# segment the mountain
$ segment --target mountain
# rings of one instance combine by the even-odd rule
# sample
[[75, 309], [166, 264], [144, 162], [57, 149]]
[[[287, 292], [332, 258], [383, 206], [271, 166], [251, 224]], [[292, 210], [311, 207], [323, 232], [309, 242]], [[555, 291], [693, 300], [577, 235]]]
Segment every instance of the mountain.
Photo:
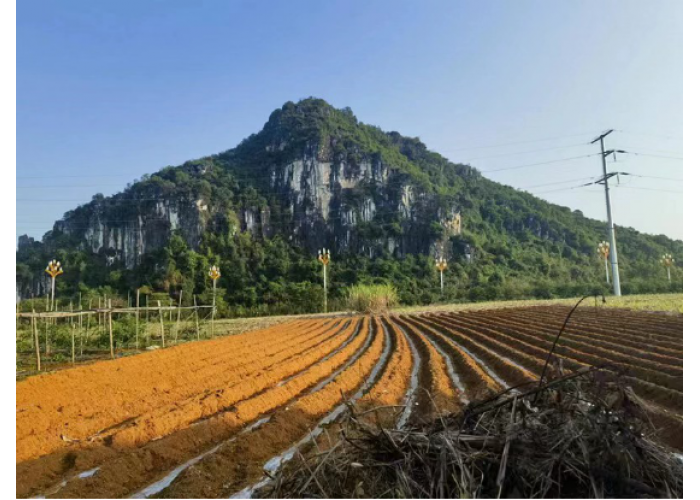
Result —
[[[66, 272], [59, 280], [59, 292], [67, 294], [107, 287], [122, 293], [143, 285], [169, 294], [181, 288], [186, 298], [207, 288], [206, 270], [211, 263], [219, 263], [223, 273], [220, 283], [232, 313], [292, 312], [317, 309], [321, 292], [319, 264], [313, 259], [318, 248], [331, 248], [331, 297], [340, 297], [345, 286], [359, 282], [388, 280], [397, 286], [404, 303], [428, 302], [441, 297], [433, 257], [439, 252], [449, 259], [444, 299], [482, 299], [581, 295], [604, 287], [604, 269], [595, 252], [598, 241], [607, 239], [605, 225], [582, 214], [487, 179], [471, 165], [456, 164], [431, 151], [421, 141], [359, 122], [349, 108], [337, 109], [320, 99], [310, 98], [275, 109], [260, 132], [250, 136], [233, 149], [147, 175], [114, 196], [95, 195], [92, 201], [65, 214], [39, 242], [22, 235], [17, 249], [17, 288], [23, 297], [43, 294], [47, 285], [42, 273], [48, 258], [61, 258]], [[682, 288], [682, 242], [617, 227], [623, 292], [648, 292]], [[658, 258], [672, 252], [677, 262], [673, 284], [668, 284]]]

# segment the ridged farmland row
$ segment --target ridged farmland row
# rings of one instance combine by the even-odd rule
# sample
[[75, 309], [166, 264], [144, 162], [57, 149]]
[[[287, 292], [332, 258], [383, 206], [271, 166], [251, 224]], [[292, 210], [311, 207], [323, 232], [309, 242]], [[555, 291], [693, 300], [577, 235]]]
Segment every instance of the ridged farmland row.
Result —
[[[566, 338], [609, 350], [635, 357], [639, 359], [682, 368], [683, 360], [682, 343], [675, 347], [662, 346], [657, 342], [648, 338], [644, 330], [639, 330], [634, 336], [621, 333], [613, 328], [608, 329], [601, 333], [568, 323], [566, 327]], [[544, 329], [549, 332], [559, 332], [563, 322], [544, 321], [536, 317], [514, 318], [496, 316], [494, 320], [500, 322], [507, 322], [516, 327], [522, 326], [537, 330]]]
[[403, 332], [395, 328], [393, 324], [381, 320], [381, 326], [388, 334], [392, 354], [387, 363], [385, 370], [375, 385], [356, 404], [358, 411], [368, 410], [379, 408], [370, 415], [371, 421], [378, 420], [385, 425], [393, 426], [405, 411], [410, 413], [411, 408], [403, 408], [406, 396], [410, 391], [411, 379], [411, 372], [413, 364], [417, 364], [419, 360], [414, 359], [406, 337]]
[[[634, 354], [646, 359], [657, 359], [661, 362], [682, 366], [682, 347], [673, 347], [663, 346], [644, 337], [639, 332], [635, 336], [620, 333], [616, 330], [607, 330], [603, 333], [599, 333], [590, 328], [585, 328], [569, 323], [566, 329], [568, 338], [580, 339], [594, 341], [599, 344], [617, 351], [626, 352], [630, 349], [635, 349]], [[559, 321], [549, 320], [537, 316], [504, 314], [494, 315], [490, 317], [482, 315], [466, 315], [462, 313], [454, 315], [461, 318], [466, 316], [476, 319], [506, 322], [514, 326], [530, 326], [558, 332], [565, 319]]]
[[111, 434], [112, 444], [121, 447], [133, 447], [163, 436], [185, 427], [197, 421], [236, 407], [238, 416], [243, 416], [241, 404], [266, 391], [273, 392], [279, 388], [271, 389], [288, 377], [294, 376], [314, 365], [324, 356], [332, 352], [352, 337], [354, 331], [346, 324], [323, 335], [300, 340], [273, 355], [252, 358], [252, 362], [246, 364], [246, 373], [229, 372], [227, 385], [220, 387], [215, 391], [197, 395], [186, 400], [177, 401], [142, 415], [130, 422], [128, 427]]
[[[568, 332], [592, 336], [605, 339], [620, 339], [634, 344], [645, 343], [657, 348], [662, 352], [666, 351], [671, 355], [682, 354], [682, 339], [670, 338], [665, 335], [655, 335], [651, 326], [629, 328], [628, 323], [624, 326], [611, 324], [602, 320], [598, 322], [581, 321], [577, 320], [578, 310], [572, 317], [567, 325]], [[492, 317], [508, 319], [518, 323], [532, 323], [556, 328], [560, 328], [566, 318], [566, 314], [559, 315], [544, 312], [540, 313], [529, 311], [499, 311], [490, 316], [482, 314], [474, 314], [473, 316], [485, 319]]]
[[464, 345], [491, 366], [509, 386], [518, 385], [533, 381], [537, 378], [535, 374], [538, 364], [544, 362], [528, 354], [528, 350], [515, 349], [478, 331], [469, 330], [446, 321], [440, 317], [427, 315], [415, 319], [417, 322], [432, 328], [452, 339], [456, 342]]
[[495, 392], [504, 385], [498, 382], [491, 372], [470, 353], [447, 337], [437, 332], [427, 329], [416, 323], [408, 316], [394, 316], [394, 321], [403, 327], [420, 331], [431, 338], [450, 356], [464, 388], [465, 396], [470, 400], [475, 400], [486, 397]]
[[412, 328], [406, 328], [395, 322], [397, 328], [406, 335], [416, 348], [422, 361], [419, 372], [419, 387], [416, 397], [416, 404], [411, 417], [411, 421], [418, 421], [432, 418], [446, 412], [455, 411], [459, 406], [459, 402], [457, 389], [449, 374], [446, 361], [440, 354], [432, 343], [425, 338], [424, 334]]
[[[668, 408], [682, 406], [682, 370], [674, 367], [665, 367], [663, 372], [643, 366], [641, 361], [587, 346], [579, 344], [575, 346], [562, 335], [557, 346], [556, 354], [570, 363], [579, 364], [571, 369], [579, 369], [591, 364], [600, 365], [606, 363], [621, 369], [630, 380], [631, 385], [641, 395], [646, 395], [650, 400]], [[544, 338], [525, 327], [518, 329], [499, 329], [496, 321], [486, 324], [490, 325], [489, 333], [499, 337], [505, 342], [511, 342], [530, 352], [534, 355], [533, 349], [540, 348], [541, 356], [545, 356], [552, 344], [555, 334]], [[452, 318], [445, 318], [450, 324], [468, 328], [468, 331], [476, 331], [479, 327], [483, 329], [483, 324], [476, 326], [470, 323], [464, 324]]]
[[[574, 333], [605, 339], [621, 340], [636, 345], [649, 346], [650, 352], [656, 352], [678, 358], [682, 358], [682, 337], [678, 338], [654, 334], [654, 328], [650, 325], [629, 328], [629, 325], [618, 325], [601, 322], [597, 324], [581, 323], [574, 320], [567, 325], [567, 330]], [[553, 327], [560, 327], [565, 318], [548, 317], [541, 315], [528, 313], [512, 319], [519, 321], [525, 321], [543, 324]]]
[[[598, 347], [596, 342], [575, 337], [568, 333], [561, 336], [558, 345], [569, 347], [576, 352], [591, 356], [629, 369], [636, 376], [642, 379], [668, 386], [682, 391], [682, 378], [677, 377], [682, 374], [682, 367], [669, 366], [656, 360], [635, 356], [635, 352], [628, 350], [626, 354], [616, 350]], [[497, 332], [502, 338], [506, 340], [511, 337], [546, 349], [551, 346], [559, 330], [533, 326], [526, 323], [519, 324], [502, 320], [497, 316], [489, 320], [461, 316], [445, 315], [439, 315], [445, 320], [465, 327]]]
[[[536, 382], [553, 341], [569, 309], [554, 307], [491, 311], [293, 321], [255, 332], [187, 345], [31, 378], [17, 384], [17, 496], [43, 495], [50, 497], [124, 497], [128, 496], [203, 497], [228, 497], [256, 483], [300, 447], [321, 438], [337, 439], [340, 428], [332, 423], [346, 408], [347, 397], [364, 420], [399, 426], [460, 409], [460, 401], [484, 399], [506, 387]], [[625, 369], [624, 379], [640, 397], [652, 404], [651, 420], [665, 429], [660, 433], [667, 443], [682, 449], [682, 319], [629, 312], [596, 311], [589, 307], [570, 322], [554, 353], [568, 372], [605, 362]]]
[[[433, 316], [429, 318], [436, 323], [455, 330], [464, 338], [476, 337], [485, 344], [507, 357], [514, 359], [524, 367], [539, 375], [551, 346], [553, 342], [539, 339], [534, 339], [526, 334], [512, 331], [509, 335], [490, 327], [469, 327], [449, 318]], [[664, 384], [673, 381], [677, 384], [677, 379], [667, 376], [625, 364], [633, 376], [627, 378], [631, 385], [639, 395], [659, 405], [669, 409], [682, 407], [682, 392], [673, 389]], [[610, 363], [608, 360], [590, 354], [584, 353], [565, 345], [557, 345], [556, 355], [564, 361], [564, 367], [570, 370], [576, 370], [590, 366]], [[638, 378], [640, 375], [647, 379]]]
[[[360, 329], [357, 321], [353, 321], [349, 328], [345, 328], [349, 335], [352, 330], [352, 342], [342, 347], [341, 351], [333, 351], [336, 342], [321, 349], [312, 350], [305, 354], [307, 358], [301, 365], [302, 372], [306, 372], [304, 377], [299, 375], [280, 388], [275, 388], [277, 400], [265, 392], [255, 397], [243, 400], [228, 411], [215, 414], [206, 421], [206, 425], [191, 426], [187, 429], [190, 435], [174, 434], [172, 439], [164, 438], [155, 443], [160, 463], [165, 463], [170, 456], [169, 441], [180, 455], [184, 443], [195, 443], [194, 452], [198, 451], [197, 447], [207, 443], [207, 433], [212, 433], [216, 436], [234, 431], [266, 411], [284, 403], [296, 395], [294, 391], [314, 383], [349, 359], [367, 339], [367, 327]], [[105, 477], [109, 468], [104, 463], [107, 458], [115, 462], [113, 469], [122, 471], [127, 464], [131, 460], [130, 472], [134, 476], [133, 463], [144, 463], [147, 468], [152, 456], [146, 456], [146, 461], [141, 460], [144, 454], [134, 457], [133, 448], [124, 445], [122, 450], [111, 446], [98, 448], [94, 446], [71, 452], [73, 459], [79, 461], [82, 469], [89, 469], [99, 464], [102, 469], [101, 477]], [[59, 474], [65, 455], [56, 454], [42, 460], [25, 462], [18, 469], [18, 476], [39, 478], [43, 475], [47, 478], [36, 487], [44, 487]], [[284, 375], [297, 374], [299, 368], [291, 364], [282, 363], [277, 367], [280, 371], [276, 375], [270, 374], [259, 379], [277, 381]], [[326, 363], [317, 363], [324, 354], [334, 354]]]
[[[294, 345], [300, 337], [305, 338], [317, 332], [325, 322], [316, 322], [305, 327], [302, 322], [287, 328], [280, 325], [261, 331], [256, 335], [245, 334], [231, 339], [211, 341], [209, 348], [196, 344], [168, 349], [152, 354], [158, 361], [146, 367], [139, 357], [121, 358], [118, 375], [114, 373], [109, 364], [99, 363], [53, 374], [48, 377], [34, 377], [18, 384], [16, 421], [18, 429], [17, 444], [17, 461], [23, 461], [63, 448], [72, 440], [84, 440], [104, 430], [176, 400], [194, 396], [208, 390], [216, 390], [217, 385], [229, 379], [230, 370], [241, 369], [242, 360], [255, 358], [252, 354], [263, 349], [271, 353], [284, 348], [270, 340], [281, 336], [286, 344]], [[42, 397], [37, 401], [36, 391], [41, 391]]]
[[[673, 335], [682, 336], [683, 326], [682, 315], [663, 313], [646, 312], [641, 315], [637, 312], [629, 310], [614, 310], [603, 308], [596, 310], [590, 307], [585, 307], [581, 309], [581, 314], [576, 315], [582, 320], [587, 320], [590, 322], [601, 321], [597, 318], [602, 318], [603, 324], [622, 325], [630, 327], [652, 330], [659, 333], [666, 332]], [[568, 308], [564, 307], [559, 309], [565, 310]]]
[[346, 368], [321, 389], [301, 397], [282, 412], [274, 414], [270, 421], [255, 432], [248, 433], [223, 446], [215, 453], [189, 468], [168, 487], [161, 494], [166, 497], [227, 497], [246, 487], [260, 478], [264, 467], [269, 460], [283, 453], [292, 445], [301, 439], [330, 411], [342, 403], [344, 394], [351, 394], [362, 386], [379, 361], [387, 341], [385, 332], [373, 330], [370, 345], [352, 365]]
[[[606, 333], [613, 329], [636, 336], [641, 332], [650, 337], [660, 340], [675, 342], [682, 341], [683, 325], [682, 321], [672, 316], [664, 316], [658, 319], [652, 314], [646, 313], [644, 318], [639, 319], [639, 313], [631, 313], [624, 311], [607, 312], [603, 310], [596, 311], [584, 307], [577, 309], [571, 319], [571, 324]], [[498, 311], [497, 314], [535, 317], [561, 324], [571, 309], [567, 307], [559, 307], [553, 308], [535, 307], [533, 308]]]

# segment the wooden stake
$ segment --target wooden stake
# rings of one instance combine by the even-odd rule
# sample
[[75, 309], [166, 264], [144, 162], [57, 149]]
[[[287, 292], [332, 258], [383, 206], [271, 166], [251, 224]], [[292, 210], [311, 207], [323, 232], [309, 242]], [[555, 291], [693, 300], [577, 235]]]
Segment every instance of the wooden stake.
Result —
[[136, 348], [138, 351], [139, 347], [139, 326], [140, 314], [139, 310], [140, 296], [140, 291], [138, 288], [136, 291], [136, 322], [135, 320], [136, 326]]
[[[103, 334], [106, 333], [107, 323], [107, 312], [103, 313]], [[103, 299], [103, 304], [105, 308], [111, 309], [111, 299], [110, 301], [108, 306], [108, 304], [107, 297], [105, 293]]]
[[[172, 309], [170, 309], [169, 312], [169, 322], [172, 323]], [[172, 308], [172, 298], [169, 298], [169, 307]]]
[[175, 343], [177, 343], [180, 325], [181, 314], [182, 300], [182, 290], [180, 290], [179, 296], [178, 307], [177, 316], [177, 320], [175, 332]]
[[197, 306], [196, 295], [193, 295], [194, 301], [195, 311], [194, 309], [195, 317], [195, 326], [196, 330], [197, 340], [200, 340], [200, 336], [198, 318], [198, 310]]
[[[35, 343], [36, 357], [36, 363], [37, 371], [41, 371], [40, 347], [39, 339], [39, 335], [37, 325], [36, 318], [32, 317], [32, 326]], [[34, 307], [31, 312], [35, 313]]]
[[164, 349], [165, 345], [165, 340], [164, 327], [162, 311], [161, 306], [161, 302], [157, 301], [158, 312], [159, 316], [161, 333], [162, 346]]
[[109, 310], [108, 315], [108, 327], [109, 331], [110, 349], [111, 358], [114, 359], [114, 345], [113, 341], [112, 320], [111, 305], [111, 301], [110, 299], [108, 306]]
[[49, 331], [49, 319], [45, 319], [45, 353], [47, 356], [50, 355]]
[[74, 366], [75, 362], [75, 333], [76, 325], [72, 323], [72, 336], [71, 334], [72, 348], [71, 352], [72, 354], [72, 363]]
[[[89, 336], [90, 322], [92, 315], [88, 315], [87, 317], [85, 333], [85, 342], [87, 342]], [[83, 339], [81, 335], [80, 352], [81, 359], [83, 356]], [[89, 298], [88, 309], [92, 309], [92, 299], [90, 299]]]

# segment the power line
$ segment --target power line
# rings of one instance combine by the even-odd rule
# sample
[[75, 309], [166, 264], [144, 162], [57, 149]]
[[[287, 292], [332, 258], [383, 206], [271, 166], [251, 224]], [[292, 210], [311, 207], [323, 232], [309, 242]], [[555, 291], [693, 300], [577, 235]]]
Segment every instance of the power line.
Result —
[[[503, 147], [513, 145], [526, 144], [545, 141], [584, 136], [591, 134], [589, 133], [576, 134], [554, 137], [499, 144], [442, 150], [444, 152], [452, 152], [457, 151]], [[138, 176], [149, 175], [158, 175], [157, 174], [132, 173], [134, 174], [99, 174], [61, 175], [60, 178], [98, 178], [121, 177], [125, 175], [134, 175]], [[573, 147], [585, 144], [581, 143], [568, 146], [564, 146], [519, 152], [507, 153], [502, 155], [498, 155], [474, 158], [472, 159], [485, 159], [500, 156], [506, 156], [536, 152]], [[16, 179], [39, 179], [52, 178], [56, 172], [48, 172], [42, 175], [22, 176], [16, 176]]]
[[534, 153], [546, 151], [564, 149], [583, 146], [587, 144], [584, 143], [578, 143], [573, 145], [545, 148], [534, 150], [523, 151], [507, 153], [499, 154], [495, 155], [485, 156], [470, 158], [466, 161], [472, 161], [486, 159], [524, 154]]
[[549, 161], [520, 165], [502, 168], [497, 169], [481, 170], [481, 172], [486, 173], [491, 173], [519, 169], [551, 164], [568, 161], [586, 158], [597, 156], [596, 154], [591, 154], [587, 155], [584, 155], [572, 157], [558, 159]]
[[[534, 195], [545, 194], [556, 192], [568, 191], [581, 188], [588, 187], [588, 185], [583, 184], [585, 185], [580, 185], [574, 186], [555, 189], [543, 191], [539, 191], [530, 193]], [[588, 192], [592, 192], [594, 191], [590, 191]]]
[[590, 135], [591, 133], [586, 133], [576, 134], [554, 137], [522, 141], [481, 146], [476, 146], [459, 148], [447, 150], [441, 150], [444, 152], [450, 152], [468, 150], [493, 148], [510, 146], [513, 145], [526, 144], [538, 142], [542, 142], [552, 140], [556, 140], [575, 137], [586, 136]]
[[663, 135], [659, 134], [653, 134], [637, 132], [630, 132], [626, 130], [617, 130], [616, 128], [616, 132], [622, 133], [628, 135], [632, 135], [658, 138], [668, 140], [679, 141], [683, 141], [682, 136], [681, 138], [670, 136]]
[[666, 192], [668, 193], [683, 194], [683, 191], [671, 190], [643, 187], [639, 186], [619, 185], [621, 186], [617, 186], [617, 187], [625, 189], [634, 189], [651, 191]]
[[673, 178], [664, 177], [658, 176], [653, 176], [636, 174], [626, 173], [624, 174], [632, 177], [645, 178], [653, 179], [670, 181], [677, 182], [683, 182], [683, 179]]
[[683, 157], [667, 156], [651, 154], [647, 153], [643, 153], [631, 151], [626, 150], [625, 152], [629, 154], [632, 154], [638, 156], [644, 156], [667, 159], [681, 160], [683, 160]]
[[[584, 155], [564, 158], [541, 162], [518, 165], [496, 169], [483, 170], [472, 167], [476, 170], [483, 173], [491, 173], [532, 167], [551, 164], [596, 156], [595, 154]], [[17, 186], [17, 188], [28, 189], [62, 188], [85, 187], [105, 187], [105, 185], [53, 185], [49, 186]], [[237, 173], [233, 175], [233, 181], [243, 181], [246, 179], [253, 179], [268, 178], [270, 174], [246, 175], [241, 175]], [[385, 182], [378, 182], [379, 184], [386, 185], [406, 183], [404, 179], [396, 179]], [[259, 185], [253, 187], [263, 192], [273, 192], [273, 189], [260, 189]], [[287, 188], [285, 186], [280, 186], [277, 191]], [[371, 179], [370, 182], [377, 182], [376, 179]], [[365, 181], [365, 179], [359, 179], [359, 182]]]
[[564, 183], [578, 182], [580, 181], [593, 179], [594, 177], [590, 176], [592, 177], [587, 177], [567, 180], [563, 181], [549, 183], [534, 185], [527, 186], [519, 188], [520, 189], [528, 189], [547, 186], [553, 185], [566, 184]]

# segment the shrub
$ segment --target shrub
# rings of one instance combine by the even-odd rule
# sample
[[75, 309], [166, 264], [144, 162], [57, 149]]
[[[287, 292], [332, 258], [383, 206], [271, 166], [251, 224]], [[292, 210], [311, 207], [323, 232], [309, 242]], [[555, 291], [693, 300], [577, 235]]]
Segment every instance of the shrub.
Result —
[[354, 311], [373, 314], [379, 314], [386, 313], [392, 307], [398, 305], [398, 294], [393, 285], [383, 284], [375, 284], [371, 285], [357, 285], [350, 287], [347, 293], [347, 307]]

